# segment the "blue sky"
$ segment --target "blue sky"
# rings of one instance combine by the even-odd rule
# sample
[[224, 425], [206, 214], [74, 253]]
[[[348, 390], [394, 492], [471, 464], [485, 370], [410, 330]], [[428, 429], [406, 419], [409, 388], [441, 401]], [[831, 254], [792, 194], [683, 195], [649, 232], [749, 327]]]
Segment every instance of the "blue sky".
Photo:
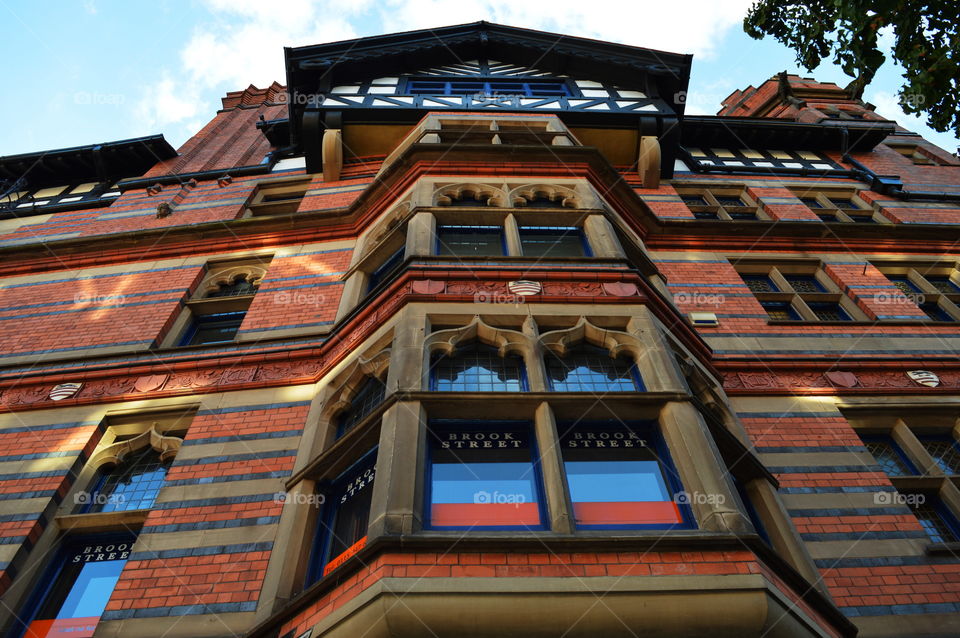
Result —
[[[163, 133], [176, 148], [212, 118], [224, 93], [254, 84], [263, 88], [273, 80], [283, 82], [283, 48], [389, 32], [468, 22], [479, 19], [695, 55], [687, 112], [713, 114], [730, 91], [759, 83], [784, 69], [844, 85], [850, 80], [838, 69], [826, 64], [809, 74], [798, 69], [791, 52], [772, 40], [754, 41], [742, 32], [741, 21], [751, 0], [672, 0], [668, 3], [639, 0], [550, 0], [488, 0], [469, 2], [446, 0], [354, 0], [350, 2], [295, 0], [210, 0], [134, 2], [119, 0], [48, 1], [0, 0], [0, 37], [8, 89], [0, 109], [7, 126], [0, 144], [0, 156]], [[953, 135], [933, 132], [917, 117], [903, 115], [896, 102], [901, 72], [888, 61], [864, 96], [881, 113], [954, 153], [960, 143]]]

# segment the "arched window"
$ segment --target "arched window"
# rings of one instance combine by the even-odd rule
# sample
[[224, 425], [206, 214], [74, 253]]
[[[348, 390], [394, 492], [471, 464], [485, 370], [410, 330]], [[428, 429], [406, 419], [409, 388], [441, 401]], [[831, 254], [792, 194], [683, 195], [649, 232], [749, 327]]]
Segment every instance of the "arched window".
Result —
[[165, 478], [170, 465], [170, 461], [162, 461], [158, 452], [149, 445], [144, 448], [130, 453], [118, 464], [112, 467], [102, 469], [95, 488], [89, 496], [89, 504], [85, 512], [107, 512], [146, 509], [152, 506]]
[[547, 208], [560, 209], [564, 208], [563, 201], [563, 196], [559, 194], [552, 196], [544, 192], [538, 192], [532, 196], [524, 196], [525, 203], [523, 205], [527, 208], [535, 208], [542, 209]]
[[527, 390], [522, 358], [514, 355], [500, 356], [497, 349], [482, 343], [474, 342], [459, 348], [451, 354], [438, 356], [433, 359], [431, 369], [431, 390], [438, 391], [485, 392], [483, 391], [518, 392]]
[[470, 190], [463, 190], [456, 196], [453, 194], [448, 195], [450, 198], [449, 206], [456, 207], [486, 207], [489, 203], [490, 195], [485, 193], [481, 194]]
[[385, 394], [385, 385], [380, 379], [373, 377], [367, 377], [367, 379], [352, 398], [349, 407], [338, 414], [336, 418], [338, 439], [362, 421], [383, 401]]
[[563, 358], [550, 351], [546, 356], [546, 366], [548, 379], [552, 392], [623, 392], [642, 391], [644, 388], [634, 362], [625, 356], [611, 357], [610, 351], [584, 343], [572, 348]]
[[239, 274], [232, 278], [230, 282], [221, 282], [216, 289], [212, 290], [207, 294], [207, 298], [227, 297], [251, 295], [255, 294], [259, 285], [249, 282], [247, 274]]

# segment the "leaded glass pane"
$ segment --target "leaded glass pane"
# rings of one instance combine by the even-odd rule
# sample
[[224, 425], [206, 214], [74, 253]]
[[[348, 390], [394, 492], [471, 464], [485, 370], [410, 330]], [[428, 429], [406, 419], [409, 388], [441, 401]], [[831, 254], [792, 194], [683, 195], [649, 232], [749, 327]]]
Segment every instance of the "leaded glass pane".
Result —
[[480, 392], [518, 392], [524, 390], [523, 366], [521, 358], [514, 356], [501, 357], [495, 348], [482, 344], [476, 344], [457, 350], [450, 356], [442, 356], [435, 359], [432, 371], [433, 389], [439, 391]]
[[118, 465], [111, 470], [104, 472], [99, 486], [91, 498], [90, 512], [101, 512], [122, 511], [151, 508], [163, 483], [169, 466], [168, 462], [161, 462], [159, 455], [151, 446], [140, 451], [130, 454]]
[[562, 358], [552, 353], [547, 355], [547, 371], [551, 389], [557, 392], [629, 392], [643, 390], [636, 381], [633, 361], [623, 357], [613, 358], [608, 351], [591, 345], [583, 344]]

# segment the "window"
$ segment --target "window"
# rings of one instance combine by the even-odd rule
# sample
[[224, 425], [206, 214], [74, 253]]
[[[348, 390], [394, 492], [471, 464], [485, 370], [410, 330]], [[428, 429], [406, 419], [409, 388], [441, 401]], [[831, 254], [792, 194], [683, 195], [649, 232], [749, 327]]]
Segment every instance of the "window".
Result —
[[888, 436], [875, 436], [873, 437], [862, 437], [865, 447], [873, 456], [876, 462], [888, 476], [901, 476], [918, 475], [919, 473], [899, 446]]
[[917, 264], [875, 263], [874, 265], [911, 301], [917, 305], [931, 321], [944, 322], [957, 321], [960, 316], [960, 287], [953, 263], [941, 264]]
[[589, 344], [580, 344], [562, 358], [549, 350], [546, 356], [547, 377], [551, 390], [557, 392], [593, 392], [598, 393], [643, 391], [643, 385], [633, 361], [626, 357], [612, 357], [609, 351]]
[[98, 536], [72, 542], [59, 552], [44, 579], [49, 586], [39, 588], [40, 595], [28, 604], [30, 621], [27, 625], [25, 636], [34, 637], [62, 635], [71, 636], [92, 636], [129, 556], [133, 541], [130, 536]]
[[758, 206], [746, 196], [742, 190], [737, 188], [724, 188], [708, 189], [688, 187], [682, 188], [678, 187], [677, 192], [697, 219], [748, 220], [758, 220]]
[[570, 91], [564, 82], [528, 82], [499, 80], [495, 81], [454, 81], [432, 80], [410, 80], [407, 84], [407, 93], [413, 95], [429, 95], [433, 96], [450, 95], [476, 95], [490, 97], [498, 95], [518, 95], [528, 97], [542, 97], [565, 96], [570, 95]]
[[812, 210], [824, 222], [862, 223], [877, 223], [872, 208], [857, 197], [855, 192], [845, 191], [793, 190], [802, 203]]
[[308, 574], [308, 582], [313, 582], [335, 570], [365, 546], [375, 477], [376, 453], [375, 449], [365, 455], [330, 483], [329, 489], [324, 489], [324, 502], [315, 537], [316, 541], [312, 552]]
[[490, 205], [490, 194], [482, 194], [468, 190], [464, 190], [456, 196], [452, 193], [446, 197], [450, 200], [445, 205], [453, 207], [484, 207]]
[[560, 426], [560, 445], [577, 527], [581, 529], [666, 528], [684, 525], [685, 519], [674, 496], [679, 491], [675, 473], [666, 456], [666, 451], [654, 426], [650, 424], [597, 423]]
[[945, 165], [934, 156], [917, 144], [894, 144], [887, 142], [886, 145], [892, 150], [911, 161], [914, 165], [933, 166], [938, 166]]
[[353, 397], [348, 408], [340, 413], [337, 417], [337, 438], [341, 437], [362, 421], [382, 403], [385, 396], [385, 385], [380, 379], [368, 376], [366, 380]]
[[[859, 436], [881, 469], [890, 479], [897, 492], [876, 495], [875, 503], [907, 505], [916, 517], [933, 544], [960, 542], [960, 525], [947, 500], [941, 498], [941, 491], [949, 485], [948, 490], [953, 491], [952, 483], [960, 472], [960, 447], [954, 437], [943, 430], [954, 426], [956, 419], [954, 412], [913, 411], [899, 419], [888, 407], [882, 415], [872, 414], [857, 419], [871, 429]], [[942, 477], [932, 469], [931, 462], [948, 476]], [[885, 430], [879, 434], [874, 433], [878, 426]], [[918, 429], [922, 434], [916, 434], [913, 429]]]
[[300, 178], [293, 180], [286, 180], [271, 182], [265, 182], [257, 185], [246, 206], [245, 216], [258, 216], [292, 214], [296, 213], [311, 183], [310, 178]]
[[519, 422], [432, 422], [428, 428], [429, 448], [429, 477], [427, 483], [427, 526], [436, 529], [543, 529], [542, 494], [537, 457], [530, 424]]
[[952, 543], [960, 541], [960, 527], [956, 518], [948, 509], [936, 494], [926, 493], [905, 494], [914, 498], [907, 501], [917, 503], [913, 508], [913, 512], [932, 543]]
[[231, 281], [218, 283], [216, 289], [207, 292], [206, 297], [210, 298], [252, 295], [256, 293], [258, 284], [248, 281], [249, 274], [242, 273], [233, 277]]
[[798, 150], [749, 149], [717, 148], [691, 148], [686, 149], [694, 161], [703, 167], [716, 166], [744, 167], [825, 170], [842, 168], [823, 154], [810, 151]]
[[960, 451], [956, 440], [951, 435], [942, 435], [940, 436], [921, 436], [919, 438], [924, 447], [937, 465], [945, 474], [952, 475], [960, 475]]
[[532, 197], [523, 196], [517, 205], [521, 205], [526, 208], [537, 209], [560, 209], [564, 208], [563, 199], [562, 195], [558, 195], [551, 197], [546, 193], [538, 193]]
[[506, 254], [506, 247], [502, 227], [498, 226], [439, 226], [437, 230], [437, 254], [463, 257], [482, 256], [502, 256]]
[[180, 345], [186, 346], [206, 344], [227, 343], [233, 341], [241, 325], [246, 311], [218, 313], [199, 315], [195, 317], [190, 327], [185, 333]]
[[237, 335], [249, 308], [266, 272], [271, 257], [259, 257], [250, 259], [210, 264], [206, 267], [207, 273], [187, 304], [185, 310], [165, 341], [166, 346], [187, 346], [232, 343]]
[[586, 257], [591, 255], [584, 235], [581, 229], [577, 227], [553, 227], [529, 226], [519, 228], [521, 248], [524, 256], [553, 258], [560, 257]]
[[396, 274], [400, 271], [404, 263], [405, 251], [405, 247], [401, 247], [391, 255], [379, 266], [370, 274], [368, 281], [368, 292], [372, 291], [385, 282], [392, 280]]
[[775, 265], [763, 264], [750, 264], [742, 261], [736, 266], [745, 284], [758, 300], [770, 319], [774, 321], [804, 321], [845, 322], [863, 318], [862, 313], [815, 264], [788, 263]]
[[146, 509], [151, 508], [164, 482], [170, 463], [161, 461], [159, 452], [148, 446], [140, 450], [129, 454], [118, 465], [101, 471], [96, 487], [93, 491], [86, 512], [107, 512]]
[[781, 321], [785, 321], [789, 320], [796, 321], [802, 320], [801, 316], [796, 311], [789, 302], [783, 301], [761, 301], [761, 305], [767, 313], [771, 320]]
[[471, 392], [518, 392], [527, 390], [523, 361], [520, 357], [513, 355], [500, 356], [496, 348], [482, 343], [473, 342], [468, 344], [449, 355], [441, 355], [434, 358], [431, 367], [431, 390], [436, 391]]

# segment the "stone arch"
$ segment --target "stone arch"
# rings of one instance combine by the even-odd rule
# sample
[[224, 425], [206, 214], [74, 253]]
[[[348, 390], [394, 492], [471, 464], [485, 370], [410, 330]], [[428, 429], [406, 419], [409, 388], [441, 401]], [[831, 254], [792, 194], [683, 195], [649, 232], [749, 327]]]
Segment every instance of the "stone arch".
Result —
[[607, 350], [614, 359], [622, 354], [630, 355], [636, 361], [643, 355], [646, 349], [642, 342], [637, 338], [623, 331], [600, 328], [589, 321], [585, 317], [581, 317], [575, 325], [569, 328], [557, 330], [545, 333], [540, 337], [540, 342], [543, 347], [561, 357], [565, 356], [579, 344], [585, 342]]
[[130, 454], [149, 446], [159, 453], [161, 461], [165, 462], [174, 459], [183, 442], [182, 438], [162, 434], [157, 429], [157, 424], [155, 421], [149, 428], [140, 434], [128, 439], [121, 440], [109, 445], [95, 454], [91, 459], [90, 466], [98, 470], [105, 467], [119, 465]]
[[196, 298], [207, 298], [224, 286], [230, 286], [243, 278], [254, 287], [258, 287], [266, 274], [267, 268], [261, 264], [250, 263], [252, 264], [235, 265], [212, 269], [203, 280], [197, 290]]
[[569, 187], [553, 184], [538, 183], [520, 186], [510, 191], [509, 200], [514, 207], [525, 207], [529, 201], [541, 196], [553, 201], [558, 201], [563, 208], [584, 208], [583, 200], [578, 193]]
[[412, 203], [409, 199], [398, 203], [382, 216], [370, 230], [364, 243], [367, 254], [382, 243], [385, 238], [405, 221], [413, 207]]
[[354, 398], [369, 378], [374, 378], [385, 382], [392, 350], [387, 346], [369, 358], [359, 357], [345, 370], [338, 376], [321, 413], [322, 417], [329, 421], [333, 421], [340, 413], [350, 408]]
[[475, 316], [471, 322], [463, 327], [443, 330], [430, 334], [425, 341], [424, 346], [428, 358], [438, 353], [447, 356], [453, 355], [458, 347], [472, 342], [477, 341], [496, 348], [499, 356], [504, 357], [513, 354], [525, 359], [532, 350], [532, 345], [527, 337], [523, 333], [513, 330], [493, 327], [483, 321], [479, 316]]
[[480, 200], [486, 199], [486, 206], [499, 207], [506, 207], [509, 200], [503, 189], [488, 184], [468, 183], [461, 183], [444, 186], [435, 190], [433, 194], [433, 205], [440, 206], [449, 206], [465, 196], [470, 196]]

